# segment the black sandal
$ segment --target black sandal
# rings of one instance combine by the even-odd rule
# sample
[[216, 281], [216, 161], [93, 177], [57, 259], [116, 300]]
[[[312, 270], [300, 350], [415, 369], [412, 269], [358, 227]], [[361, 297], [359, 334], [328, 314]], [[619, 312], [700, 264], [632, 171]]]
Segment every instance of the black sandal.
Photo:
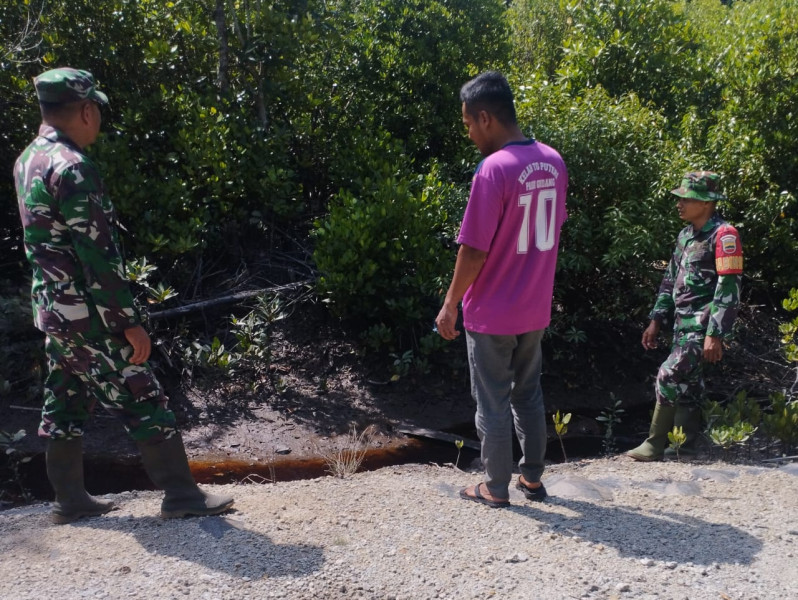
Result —
[[492, 508], [500, 508], [510, 506], [509, 500], [503, 501], [496, 501], [485, 498], [480, 491], [482, 482], [474, 486], [474, 496], [467, 494], [467, 487], [460, 490], [459, 494], [462, 499], [468, 500], [484, 504]]
[[544, 501], [548, 494], [542, 482], [539, 487], [531, 488], [522, 483], [520, 477], [519, 478], [516, 485], [516, 488], [522, 491], [527, 499], [531, 501], [540, 502]]

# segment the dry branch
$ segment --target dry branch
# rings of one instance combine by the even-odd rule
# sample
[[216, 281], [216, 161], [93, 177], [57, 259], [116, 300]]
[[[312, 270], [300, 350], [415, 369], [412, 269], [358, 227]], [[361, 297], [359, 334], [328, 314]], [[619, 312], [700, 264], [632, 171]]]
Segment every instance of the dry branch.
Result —
[[167, 318], [186, 314], [225, 304], [233, 303], [266, 294], [279, 292], [298, 288], [312, 283], [311, 279], [298, 282], [264, 289], [242, 291], [231, 294], [197, 302], [178, 307], [155, 312], [150, 312], [149, 316], [150, 320]]

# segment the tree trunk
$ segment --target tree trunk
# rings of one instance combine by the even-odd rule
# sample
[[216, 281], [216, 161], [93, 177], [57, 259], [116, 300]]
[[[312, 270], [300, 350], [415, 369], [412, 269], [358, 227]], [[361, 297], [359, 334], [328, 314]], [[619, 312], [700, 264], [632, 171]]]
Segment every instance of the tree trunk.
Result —
[[219, 42], [219, 60], [217, 76], [217, 84], [223, 96], [229, 93], [229, 51], [227, 35], [224, 0], [217, 0], [214, 12], [214, 18], [216, 25]]

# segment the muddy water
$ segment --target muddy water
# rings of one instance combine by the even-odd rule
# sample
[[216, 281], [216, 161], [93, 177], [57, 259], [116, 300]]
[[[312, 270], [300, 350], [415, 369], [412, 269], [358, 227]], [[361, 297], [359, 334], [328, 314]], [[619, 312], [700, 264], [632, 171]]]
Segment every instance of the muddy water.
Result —
[[[328, 466], [321, 457], [293, 458], [286, 456], [267, 462], [232, 460], [190, 460], [191, 471], [199, 484], [221, 484], [237, 482], [262, 483], [314, 478], [329, 475]], [[155, 489], [146, 474], [138, 457], [98, 456], [86, 456], [84, 463], [86, 489], [93, 494], [118, 493], [123, 491]], [[458, 456], [457, 449], [452, 445], [445, 445], [414, 439], [407, 439], [386, 447], [367, 450], [360, 471], [374, 470], [388, 466], [409, 463], [454, 463]], [[36, 499], [49, 500], [53, 495], [47, 480], [44, 454], [38, 454], [25, 464], [22, 474], [22, 483]], [[472, 461], [476, 456], [475, 452], [464, 448], [460, 454], [458, 464], [462, 466]]]
[[[327, 465], [321, 457], [292, 458], [288, 456], [269, 462], [230, 460], [192, 460], [190, 466], [195, 479], [202, 484], [221, 484], [237, 482], [263, 483], [315, 478], [331, 474]], [[460, 452], [451, 444], [410, 438], [387, 447], [367, 450], [360, 471], [374, 470], [393, 465], [412, 463], [458, 464], [459, 468], [467, 468], [479, 457], [478, 451], [464, 447]], [[117, 493], [130, 490], [150, 490], [154, 488], [137, 457], [99, 456], [87, 456], [85, 462], [85, 477], [86, 489], [93, 494]], [[36, 499], [49, 500], [54, 497], [47, 480], [43, 453], [39, 454], [26, 464], [22, 476], [23, 483]], [[568, 460], [601, 454], [601, 439], [595, 436], [567, 439], [565, 445]], [[548, 442], [547, 461], [562, 462], [563, 458], [559, 440], [554, 439]], [[516, 458], [520, 458], [520, 449], [515, 445]]]

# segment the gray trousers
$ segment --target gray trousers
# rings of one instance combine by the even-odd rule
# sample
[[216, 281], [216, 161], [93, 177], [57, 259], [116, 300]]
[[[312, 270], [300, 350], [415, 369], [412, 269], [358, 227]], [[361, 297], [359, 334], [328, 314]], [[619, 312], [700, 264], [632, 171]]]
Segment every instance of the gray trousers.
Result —
[[491, 494], [499, 498], [509, 498], [509, 487], [513, 471], [512, 427], [514, 426], [523, 454], [519, 464], [519, 469], [525, 480], [531, 483], [538, 482], [543, 474], [547, 438], [544, 405], [540, 379], [542, 363], [541, 342], [544, 331], [540, 330], [518, 335], [490, 335], [466, 331], [466, 336], [472, 393], [477, 405], [475, 424], [481, 443], [481, 456], [486, 475], [485, 483]]

